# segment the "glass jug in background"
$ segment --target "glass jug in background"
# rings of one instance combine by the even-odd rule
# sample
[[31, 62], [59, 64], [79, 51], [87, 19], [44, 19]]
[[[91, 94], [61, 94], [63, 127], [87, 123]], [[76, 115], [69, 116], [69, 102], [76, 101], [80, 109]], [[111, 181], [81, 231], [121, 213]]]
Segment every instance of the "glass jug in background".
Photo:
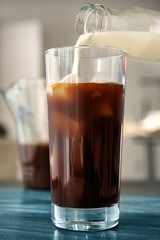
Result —
[[20, 80], [11, 85], [7, 88], [0, 90], [14, 118], [16, 125], [20, 158], [22, 168], [22, 172], [24, 184], [25, 188], [42, 189], [50, 189], [49, 157], [48, 130], [48, 124], [47, 103], [45, 81], [44, 79], [20, 79]]
[[133, 58], [151, 61], [155, 61], [160, 62], [160, 12], [155, 11], [147, 9], [136, 7], [128, 9], [111, 9], [105, 8], [99, 4], [89, 4], [82, 7], [78, 13], [76, 18], [75, 25], [77, 35], [80, 36], [78, 40], [77, 45], [90, 44], [103, 44], [107, 46], [111, 46], [120, 48], [125, 50], [128, 56]]

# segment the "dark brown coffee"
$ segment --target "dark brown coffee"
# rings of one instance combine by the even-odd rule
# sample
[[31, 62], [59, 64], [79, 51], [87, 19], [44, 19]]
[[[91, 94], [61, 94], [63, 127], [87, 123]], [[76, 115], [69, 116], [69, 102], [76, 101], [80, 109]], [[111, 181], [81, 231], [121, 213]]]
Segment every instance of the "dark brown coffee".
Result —
[[34, 143], [36, 144], [19, 144], [19, 150], [22, 168], [23, 178], [24, 182], [24, 186], [27, 188], [38, 189], [49, 189], [50, 187], [50, 178], [49, 159], [49, 145], [47, 144], [40, 144]]
[[48, 87], [49, 124], [50, 146], [50, 160], [52, 187], [52, 202], [58, 206], [76, 208], [97, 208], [110, 206], [118, 202], [119, 198], [120, 184], [120, 169], [122, 125], [123, 118], [124, 98], [124, 89], [123, 85], [112, 83], [103, 84], [93, 83], [65, 84], [58, 83]]

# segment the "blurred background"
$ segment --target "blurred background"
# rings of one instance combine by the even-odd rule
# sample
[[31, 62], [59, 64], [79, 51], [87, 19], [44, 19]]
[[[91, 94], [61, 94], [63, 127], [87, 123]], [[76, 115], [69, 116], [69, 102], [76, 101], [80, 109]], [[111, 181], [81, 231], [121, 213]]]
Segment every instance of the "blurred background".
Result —
[[[82, 6], [88, 3], [88, 0], [66, 0], [34, 0], [30, 1], [22, 0], [0, 0], [0, 88], [6, 87], [21, 78], [32, 78], [45, 77], [44, 53], [48, 48], [72, 45], [76, 43], [77, 38], [74, 26], [76, 14]], [[160, 63], [154, 63], [128, 59], [126, 99], [125, 112], [125, 125], [123, 151], [122, 174], [122, 193], [127, 194], [149, 195], [160, 196], [160, 119], [159, 115], [160, 107]], [[15, 123], [1, 95], [0, 97], [0, 182], [3, 184], [8, 181], [13, 184], [17, 181], [21, 183], [22, 177], [17, 146], [17, 139]], [[107, 8], [127, 8], [137, 6], [160, 11], [160, 0], [111, 0], [98, 1]], [[141, 121], [146, 119], [149, 124], [155, 121], [157, 128], [150, 129], [149, 135], [145, 133], [146, 121]], [[97, 3], [97, 1], [93, 1], [90, 3]]]

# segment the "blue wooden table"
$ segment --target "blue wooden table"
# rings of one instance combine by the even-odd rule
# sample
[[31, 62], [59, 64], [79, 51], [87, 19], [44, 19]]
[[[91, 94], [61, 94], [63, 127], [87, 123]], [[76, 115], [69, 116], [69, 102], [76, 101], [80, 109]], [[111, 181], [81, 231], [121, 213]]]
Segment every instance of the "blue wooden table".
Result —
[[160, 239], [160, 198], [128, 196], [122, 196], [120, 205], [121, 211], [120, 222], [118, 226], [110, 230], [98, 232], [76, 232], [58, 229], [53, 226], [50, 217], [50, 191], [41, 191], [25, 190], [17, 188], [12, 188], [0, 187], [0, 240], [42, 240], [40, 239], [51, 240], [91, 240], [109, 239], [115, 240], [128, 239], [126, 240], [135, 239], [156, 240]]

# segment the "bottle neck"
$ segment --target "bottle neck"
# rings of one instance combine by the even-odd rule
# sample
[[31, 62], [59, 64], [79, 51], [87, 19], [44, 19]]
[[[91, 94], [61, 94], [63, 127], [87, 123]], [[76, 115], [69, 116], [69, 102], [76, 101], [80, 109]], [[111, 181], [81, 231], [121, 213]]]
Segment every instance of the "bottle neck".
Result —
[[102, 5], [98, 4], [88, 4], [81, 8], [76, 17], [75, 23], [75, 27], [77, 35], [79, 36], [83, 34], [94, 32], [96, 32], [107, 31], [107, 27], [108, 11]]

